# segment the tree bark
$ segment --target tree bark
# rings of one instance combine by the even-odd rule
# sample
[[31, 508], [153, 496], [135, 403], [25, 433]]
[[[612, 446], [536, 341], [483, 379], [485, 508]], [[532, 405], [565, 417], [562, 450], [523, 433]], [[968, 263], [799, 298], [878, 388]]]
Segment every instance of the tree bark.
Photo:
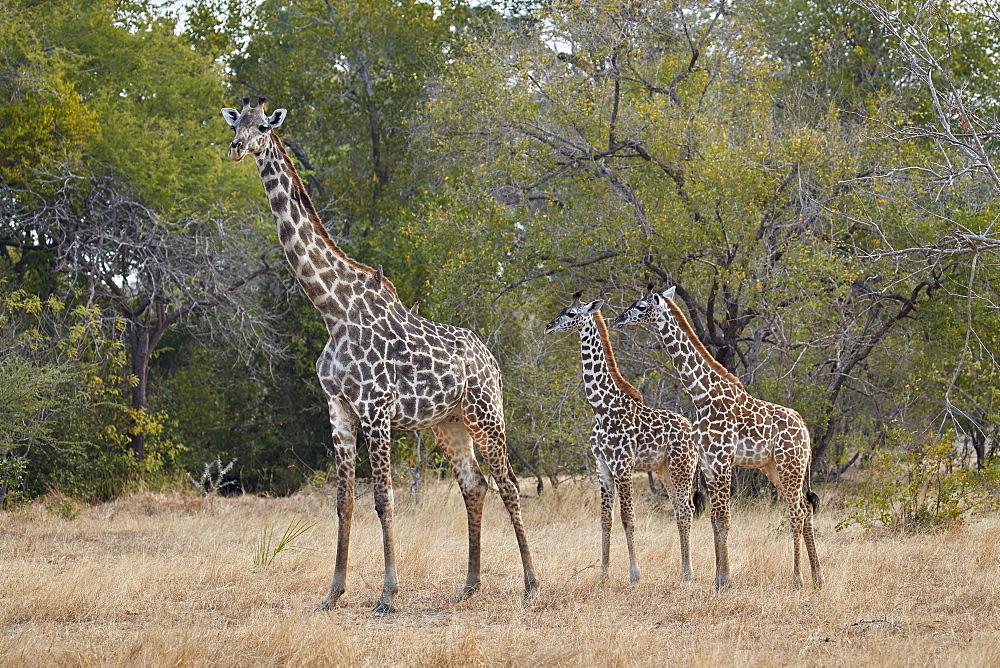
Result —
[[[135, 411], [148, 409], [147, 388], [149, 361], [151, 352], [150, 339], [150, 334], [147, 326], [140, 322], [132, 322], [129, 330], [130, 367], [131, 373], [137, 380], [131, 391], [131, 408]], [[133, 422], [133, 432], [130, 436], [129, 443], [129, 448], [133, 456], [137, 461], [141, 461], [145, 456], [145, 435]]]

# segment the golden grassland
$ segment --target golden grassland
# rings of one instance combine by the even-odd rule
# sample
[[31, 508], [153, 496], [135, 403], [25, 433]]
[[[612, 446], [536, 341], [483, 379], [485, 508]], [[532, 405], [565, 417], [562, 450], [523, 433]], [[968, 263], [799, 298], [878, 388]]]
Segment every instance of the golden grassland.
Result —
[[[314, 490], [283, 499], [140, 494], [85, 509], [74, 519], [61, 519], [41, 502], [0, 516], [0, 663], [7, 665], [207, 665], [212, 664], [379, 665], [1000, 665], [999, 517], [988, 516], [949, 532], [919, 535], [875, 535], [834, 528], [843, 513], [835, 501], [816, 518], [826, 586], [818, 591], [808, 585], [797, 594], [790, 589], [791, 542], [781, 506], [764, 504], [735, 509], [730, 542], [734, 585], [723, 594], [714, 593], [711, 530], [707, 516], [696, 521], [693, 533], [694, 583], [680, 587], [676, 528], [666, 507], [645, 497], [638, 505], [637, 548], [643, 577], [637, 589], [629, 590], [624, 539], [616, 520], [610, 577], [600, 583], [595, 565], [599, 554], [598, 491], [594, 484], [578, 480], [521, 500], [542, 589], [532, 605], [522, 606], [522, 580], [513, 534], [499, 498], [491, 492], [484, 520], [483, 591], [457, 604], [467, 553], [464, 505], [455, 483], [433, 483], [416, 503], [406, 491], [397, 491], [396, 519], [401, 586], [395, 615], [372, 615], [382, 578], [381, 533], [369, 493], [356, 506], [348, 585], [340, 608], [324, 613], [313, 612], [331, 578], [337, 515], [332, 495]], [[313, 550], [280, 553], [269, 568], [254, 567], [253, 558], [263, 528], [272, 526], [279, 535], [292, 520], [303, 517], [318, 522], [298, 543]], [[819, 490], [827, 502], [835, 491]]]

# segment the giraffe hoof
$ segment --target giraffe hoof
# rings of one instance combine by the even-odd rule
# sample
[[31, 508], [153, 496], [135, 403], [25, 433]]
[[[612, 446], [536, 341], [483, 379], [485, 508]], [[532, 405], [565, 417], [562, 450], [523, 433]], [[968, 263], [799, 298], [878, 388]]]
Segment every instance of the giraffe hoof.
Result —
[[337, 602], [339, 598], [339, 595], [335, 597], [328, 595], [323, 598], [320, 603], [315, 609], [314, 612], [325, 612], [331, 610], [337, 606]]
[[715, 590], [720, 593], [726, 590], [730, 587], [731, 578], [728, 575], [724, 576], [717, 576], [715, 580]]
[[479, 582], [472, 584], [466, 584], [463, 588], [458, 598], [458, 602], [461, 602], [467, 599], [473, 595], [479, 592], [481, 586]]
[[373, 607], [372, 612], [376, 614], [392, 614], [397, 612], [397, 609], [393, 606], [389, 604], [384, 603], [380, 601]]

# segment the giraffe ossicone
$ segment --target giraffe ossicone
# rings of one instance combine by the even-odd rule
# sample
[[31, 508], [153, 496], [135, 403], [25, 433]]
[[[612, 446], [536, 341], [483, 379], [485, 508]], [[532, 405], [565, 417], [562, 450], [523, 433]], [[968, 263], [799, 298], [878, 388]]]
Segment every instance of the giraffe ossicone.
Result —
[[716, 588], [721, 589], [729, 585], [731, 579], [727, 543], [730, 520], [730, 486], [733, 467], [761, 469], [779, 491], [788, 505], [793, 539], [793, 588], [801, 586], [799, 539], [803, 538], [810, 564], [813, 582], [818, 588], [822, 579], [815, 543], [813, 516], [819, 500], [809, 486], [809, 469], [812, 455], [808, 428], [799, 414], [790, 408], [755, 398], [746, 391], [740, 380], [711, 356], [695, 334], [683, 313], [673, 300], [675, 288], [657, 294], [650, 285], [645, 295], [637, 300], [613, 321], [613, 328], [628, 324], [655, 323], [676, 371], [694, 406], [694, 435], [703, 471], [709, 487], [716, 560]]
[[590, 441], [597, 465], [601, 491], [601, 513], [602, 541], [600, 576], [606, 577], [610, 553], [610, 537], [613, 519], [614, 495], [617, 488], [630, 565], [630, 583], [633, 588], [638, 584], [640, 573], [633, 542], [635, 518], [633, 499], [633, 477], [635, 472], [653, 471], [665, 486], [674, 508], [679, 537], [682, 583], [689, 582], [692, 576], [690, 557], [690, 530], [696, 507], [699, 513], [705, 502], [698, 492], [692, 497], [694, 477], [697, 473], [697, 453], [692, 438], [691, 424], [680, 414], [645, 406], [641, 393], [624, 379], [618, 370], [605, 323], [600, 311], [603, 304], [599, 299], [588, 304], [580, 304], [581, 292], [576, 292], [571, 304], [562, 310], [547, 326], [545, 333], [579, 331], [585, 393], [595, 415]]
[[467, 508], [469, 543], [468, 571], [461, 599], [476, 591], [480, 586], [481, 522], [487, 484], [473, 450], [477, 447], [497, 484], [515, 532], [523, 568], [526, 600], [538, 588], [521, 516], [517, 480], [507, 454], [500, 368], [483, 343], [469, 330], [424, 319], [402, 305], [391, 282], [378, 270], [351, 259], [329, 236], [295, 168], [274, 129], [283, 123], [288, 112], [281, 108], [266, 116], [261, 97], [256, 105], [244, 97], [242, 110], [222, 108], [222, 115], [235, 132], [228, 155], [234, 162], [253, 155], [276, 223], [281, 246], [300, 286], [320, 313], [330, 337], [316, 365], [319, 381], [327, 397], [338, 476], [337, 500], [338, 538], [334, 576], [320, 609], [333, 607], [345, 590], [355, 490], [356, 429], [364, 429], [372, 466], [375, 506], [382, 527], [385, 570], [382, 592], [373, 610], [391, 613], [398, 586], [395, 557], [393, 497], [390, 456], [390, 429], [432, 429], [455, 471]]

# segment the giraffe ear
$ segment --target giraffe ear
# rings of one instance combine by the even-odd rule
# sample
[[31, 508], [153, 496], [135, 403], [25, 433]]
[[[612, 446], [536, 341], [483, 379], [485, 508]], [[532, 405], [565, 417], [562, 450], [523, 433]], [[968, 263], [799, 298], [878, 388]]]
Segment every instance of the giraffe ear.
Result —
[[288, 112], [284, 109], [276, 109], [267, 120], [268, 120], [269, 125], [273, 128], [279, 127], [284, 121]]
[[662, 296], [668, 299], [673, 299], [676, 291], [676, 286], [672, 286], [661, 294]]
[[239, 113], [236, 109], [230, 108], [222, 108], [221, 111], [222, 115], [230, 127], [234, 127], [239, 117]]
[[587, 306], [587, 313], [591, 314], [595, 313], [601, 309], [604, 303], [603, 300], [596, 300], [592, 302]]

